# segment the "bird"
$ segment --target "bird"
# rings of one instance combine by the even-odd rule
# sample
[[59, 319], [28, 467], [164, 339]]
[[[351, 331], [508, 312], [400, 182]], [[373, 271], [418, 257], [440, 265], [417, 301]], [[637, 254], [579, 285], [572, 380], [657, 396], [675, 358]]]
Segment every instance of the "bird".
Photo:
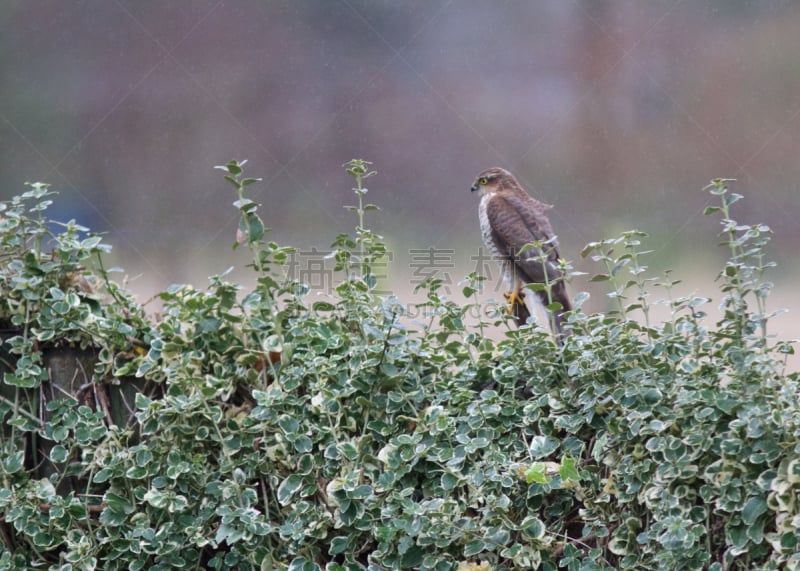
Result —
[[517, 316], [520, 325], [525, 323], [530, 315], [530, 311], [524, 302], [525, 294], [521, 291], [524, 285], [534, 283], [545, 284], [550, 287], [534, 292], [539, 302], [546, 307], [555, 301], [561, 306], [551, 312], [551, 327], [558, 343], [562, 343], [568, 333], [564, 327], [566, 320], [565, 313], [573, 309], [562, 271], [557, 241], [546, 213], [552, 206], [536, 200], [524, 190], [513, 174], [503, 168], [495, 167], [482, 171], [475, 179], [470, 190], [480, 195], [479, 220], [483, 241], [494, 259], [499, 263], [502, 279], [509, 292], [505, 294], [508, 304], [508, 313]]

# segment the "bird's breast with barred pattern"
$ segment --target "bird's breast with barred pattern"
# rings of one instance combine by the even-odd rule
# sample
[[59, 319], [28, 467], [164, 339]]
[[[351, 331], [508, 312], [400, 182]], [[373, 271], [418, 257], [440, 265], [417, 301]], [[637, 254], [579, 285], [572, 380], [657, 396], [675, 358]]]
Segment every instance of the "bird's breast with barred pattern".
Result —
[[502, 278], [506, 289], [512, 290], [514, 286], [514, 277], [513, 264], [509, 263], [508, 257], [510, 253], [500, 251], [492, 236], [492, 227], [489, 220], [487, 211], [488, 203], [495, 195], [495, 193], [487, 193], [481, 197], [479, 205], [479, 220], [483, 241], [493, 259], [499, 264]]

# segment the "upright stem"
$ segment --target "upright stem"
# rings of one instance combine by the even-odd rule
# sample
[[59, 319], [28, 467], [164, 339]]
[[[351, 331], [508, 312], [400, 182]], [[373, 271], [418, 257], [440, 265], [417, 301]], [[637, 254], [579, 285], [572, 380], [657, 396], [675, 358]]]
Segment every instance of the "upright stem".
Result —
[[367, 209], [376, 207], [364, 204], [363, 197], [369, 190], [363, 186], [363, 181], [377, 173], [368, 169], [371, 162], [360, 159], [353, 159], [344, 165], [346, 172], [355, 179], [357, 186], [353, 189], [358, 198], [358, 204], [355, 208], [358, 218], [358, 225], [356, 229], [356, 239], [359, 245], [359, 258], [357, 264], [359, 278], [363, 279], [370, 275], [371, 271], [373, 236], [365, 227], [365, 213]]
[[365, 246], [363, 237], [364, 227], [364, 216], [365, 212], [363, 206], [363, 196], [364, 192], [361, 175], [357, 175], [356, 180], [357, 186], [355, 190], [358, 197], [358, 207], [357, 212], [359, 221], [357, 231], [359, 238], [359, 277], [364, 278], [367, 274], [369, 270], [368, 264], [364, 257], [365, 253]]

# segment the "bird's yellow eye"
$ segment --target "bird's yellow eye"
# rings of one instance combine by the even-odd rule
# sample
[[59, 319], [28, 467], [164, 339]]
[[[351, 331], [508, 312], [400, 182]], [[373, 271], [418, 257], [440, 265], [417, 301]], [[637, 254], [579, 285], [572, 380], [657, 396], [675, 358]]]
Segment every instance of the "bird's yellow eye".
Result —
[[484, 177], [481, 177], [478, 182], [479, 182], [480, 185], [487, 185], [489, 181], [488, 182], [488, 178]]

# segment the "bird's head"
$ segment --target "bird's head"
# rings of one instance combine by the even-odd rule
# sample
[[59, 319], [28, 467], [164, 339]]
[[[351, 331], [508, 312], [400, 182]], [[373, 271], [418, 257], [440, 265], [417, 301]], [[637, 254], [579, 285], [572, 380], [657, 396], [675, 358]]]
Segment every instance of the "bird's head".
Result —
[[483, 171], [476, 177], [471, 187], [471, 192], [477, 192], [481, 195], [497, 192], [500, 189], [512, 186], [516, 184], [516, 180], [510, 172], [502, 168], [494, 167]]

